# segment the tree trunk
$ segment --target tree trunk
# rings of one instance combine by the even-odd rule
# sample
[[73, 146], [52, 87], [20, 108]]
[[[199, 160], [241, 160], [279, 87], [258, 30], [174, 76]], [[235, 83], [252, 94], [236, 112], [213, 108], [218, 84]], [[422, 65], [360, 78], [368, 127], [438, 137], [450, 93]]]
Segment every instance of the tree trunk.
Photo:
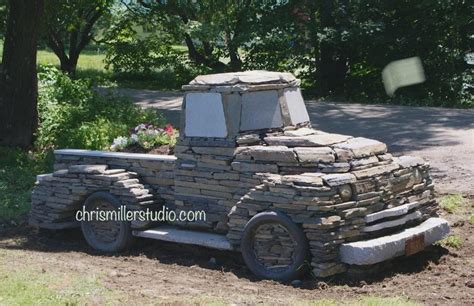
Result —
[[[328, 94], [341, 93], [344, 89], [346, 75], [348, 70], [347, 63], [347, 56], [343, 53], [341, 49], [335, 46], [334, 43], [323, 41], [319, 44], [317, 52], [318, 57], [317, 60], [316, 76], [318, 91], [322, 94]], [[322, 0], [320, 3], [320, 28], [333, 27], [337, 26], [332, 13], [335, 9], [333, 0]]]
[[43, 11], [43, 0], [10, 0], [3, 54], [2, 63], [2, 70], [0, 74], [0, 145], [17, 146], [25, 148], [31, 145], [38, 122], [37, 105], [37, 86], [36, 63], [37, 39], [41, 15]]

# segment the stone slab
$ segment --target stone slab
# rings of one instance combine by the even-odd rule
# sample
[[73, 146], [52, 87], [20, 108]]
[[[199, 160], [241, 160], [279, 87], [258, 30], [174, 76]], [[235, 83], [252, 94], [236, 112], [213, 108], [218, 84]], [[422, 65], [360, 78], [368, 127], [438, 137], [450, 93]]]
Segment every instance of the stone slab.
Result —
[[256, 130], [260, 129], [277, 128], [282, 127], [283, 123], [280, 105], [279, 103], [278, 92], [274, 90], [266, 91], [250, 92], [242, 94], [242, 110], [240, 128], [241, 131]]
[[352, 137], [345, 135], [328, 133], [326, 134], [309, 135], [300, 137], [282, 136], [273, 136], [265, 137], [264, 140], [270, 145], [284, 145], [290, 147], [312, 147], [333, 145], [334, 144], [343, 142]]
[[161, 226], [156, 228], [143, 231], [133, 231], [133, 235], [139, 237], [147, 238], [178, 243], [197, 245], [220, 250], [233, 250], [232, 246], [225, 235], [222, 235], [210, 233], [179, 229], [172, 226]]
[[299, 88], [286, 88], [283, 93], [284, 95], [290, 116], [290, 118], [292, 125], [296, 125], [296, 124], [310, 121], [308, 113], [302, 96]]
[[341, 244], [339, 256], [341, 261], [348, 264], [363, 265], [369, 265], [384, 261], [405, 254], [405, 241], [414, 236], [422, 234], [424, 235], [425, 246], [431, 245], [435, 242], [444, 238], [449, 234], [449, 226], [446, 220], [439, 218], [431, 218], [417, 226], [403, 230], [399, 233], [374, 239], [343, 244]]
[[208, 85], [212, 86], [219, 85], [247, 84], [277, 83], [290, 83], [296, 81], [296, 78], [290, 73], [275, 72], [259, 70], [254, 71], [234, 72], [217, 74], [199, 75], [193, 80], [188, 84], [193, 85]]
[[395, 162], [397, 163], [404, 168], [414, 167], [417, 166], [422, 165], [426, 162], [421, 158], [419, 157], [407, 156], [401, 156], [397, 158], [395, 158]]
[[327, 147], [297, 147], [293, 149], [296, 153], [299, 161], [304, 163], [321, 162], [335, 162], [335, 152], [331, 148]]
[[185, 135], [189, 137], [215, 137], [222, 138], [227, 136], [228, 134], [221, 93], [189, 93], [186, 95], [185, 112], [186, 121], [185, 126]]
[[151, 154], [131, 153], [113, 152], [103, 151], [97, 151], [74, 149], [63, 149], [59, 150], [55, 150], [53, 154], [58, 155], [71, 156], [92, 157], [105, 158], [130, 159], [143, 160], [164, 161], [168, 161], [172, 162], [176, 160], [176, 157], [171, 155], [161, 155]]
[[366, 138], [362, 137], [357, 137], [348, 140], [345, 142], [335, 145], [335, 148], [337, 148], [349, 150], [353, 153], [355, 158], [366, 157], [378, 154], [382, 154], [387, 152], [387, 146], [383, 143], [376, 140]]
[[387, 221], [368, 226], [366, 226], [361, 230], [364, 232], [372, 232], [377, 231], [388, 228], [399, 226], [404, 224], [408, 222], [408, 221], [420, 219], [422, 217], [422, 213], [420, 211], [416, 211], [398, 219]]
[[418, 202], [411, 202], [413, 203], [409, 203], [388, 209], [373, 213], [366, 216], [365, 217], [365, 222], [368, 223], [372, 222], [389, 217], [400, 216], [408, 213], [408, 211], [419, 206], [421, 204]]
[[321, 178], [330, 186], [337, 186], [341, 185], [354, 183], [357, 181], [355, 176], [353, 174], [349, 173], [334, 173], [336, 174], [331, 174], [325, 175]]
[[253, 160], [262, 161], [286, 162], [296, 162], [296, 158], [293, 151], [287, 147], [283, 146], [254, 146], [250, 147], [247, 154], [249, 154], [255, 159]]

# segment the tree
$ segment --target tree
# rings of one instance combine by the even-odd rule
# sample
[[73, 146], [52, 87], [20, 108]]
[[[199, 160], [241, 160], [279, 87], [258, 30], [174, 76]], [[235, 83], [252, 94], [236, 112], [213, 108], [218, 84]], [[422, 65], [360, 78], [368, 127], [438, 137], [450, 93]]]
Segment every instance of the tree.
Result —
[[27, 147], [33, 142], [33, 135], [37, 127], [38, 120], [37, 105], [36, 47], [40, 21], [43, 10], [43, 0], [9, 0], [9, 11], [6, 26], [6, 31], [0, 75], [0, 145]]
[[109, 10], [114, 1], [110, 0], [45, 0], [45, 18], [43, 27], [43, 38], [48, 46], [50, 47], [60, 60], [60, 69], [71, 76], [75, 75], [77, 65], [80, 54], [84, 49], [94, 38], [97, 33], [97, 28], [98, 22]]
[[[238, 51], [251, 37], [252, 25], [257, 18], [257, 8], [264, 4], [249, 0], [237, 1], [215, 0], [191, 1], [172, 0], [162, 1], [143, 1], [138, 1], [138, 5], [127, 5], [134, 14], [141, 14], [146, 18], [151, 17], [163, 26], [167, 32], [173, 35], [177, 41], [184, 41], [187, 48], [189, 59], [196, 64], [206, 66], [217, 72], [241, 70], [243, 61]], [[221, 60], [227, 58], [228, 62]]]

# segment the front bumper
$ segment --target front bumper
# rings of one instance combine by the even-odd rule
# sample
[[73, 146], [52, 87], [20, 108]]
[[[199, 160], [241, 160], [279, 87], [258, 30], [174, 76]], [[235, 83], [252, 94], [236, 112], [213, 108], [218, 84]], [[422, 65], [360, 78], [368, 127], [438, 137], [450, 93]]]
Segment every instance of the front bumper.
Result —
[[405, 229], [398, 233], [368, 240], [342, 244], [340, 248], [340, 259], [342, 263], [357, 265], [369, 265], [381, 262], [399, 256], [405, 255], [406, 243], [408, 240], [416, 236], [420, 236], [424, 237], [424, 247], [430, 245], [437, 241], [442, 239], [448, 235], [450, 230], [447, 220], [439, 218], [430, 218], [417, 226]]

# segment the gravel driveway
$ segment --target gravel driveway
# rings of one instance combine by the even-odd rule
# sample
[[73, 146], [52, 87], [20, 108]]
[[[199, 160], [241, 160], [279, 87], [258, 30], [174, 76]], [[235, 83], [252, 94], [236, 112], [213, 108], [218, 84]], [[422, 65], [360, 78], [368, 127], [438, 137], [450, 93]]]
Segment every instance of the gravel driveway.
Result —
[[[454, 109], [423, 107], [412, 107], [388, 105], [373, 105], [319, 102], [307, 99], [306, 103], [313, 127], [324, 131], [359, 136], [376, 139], [384, 142], [388, 145], [389, 151], [395, 155], [416, 155], [427, 159], [431, 164], [436, 182], [437, 190], [442, 193], [460, 193], [474, 195], [474, 109]], [[176, 125], [179, 121], [179, 115], [182, 98], [182, 94], [178, 92], [166, 92], [147, 90], [121, 89], [114, 89], [120, 93], [128, 96], [137, 104], [145, 108], [152, 107], [163, 111], [170, 122]]]

